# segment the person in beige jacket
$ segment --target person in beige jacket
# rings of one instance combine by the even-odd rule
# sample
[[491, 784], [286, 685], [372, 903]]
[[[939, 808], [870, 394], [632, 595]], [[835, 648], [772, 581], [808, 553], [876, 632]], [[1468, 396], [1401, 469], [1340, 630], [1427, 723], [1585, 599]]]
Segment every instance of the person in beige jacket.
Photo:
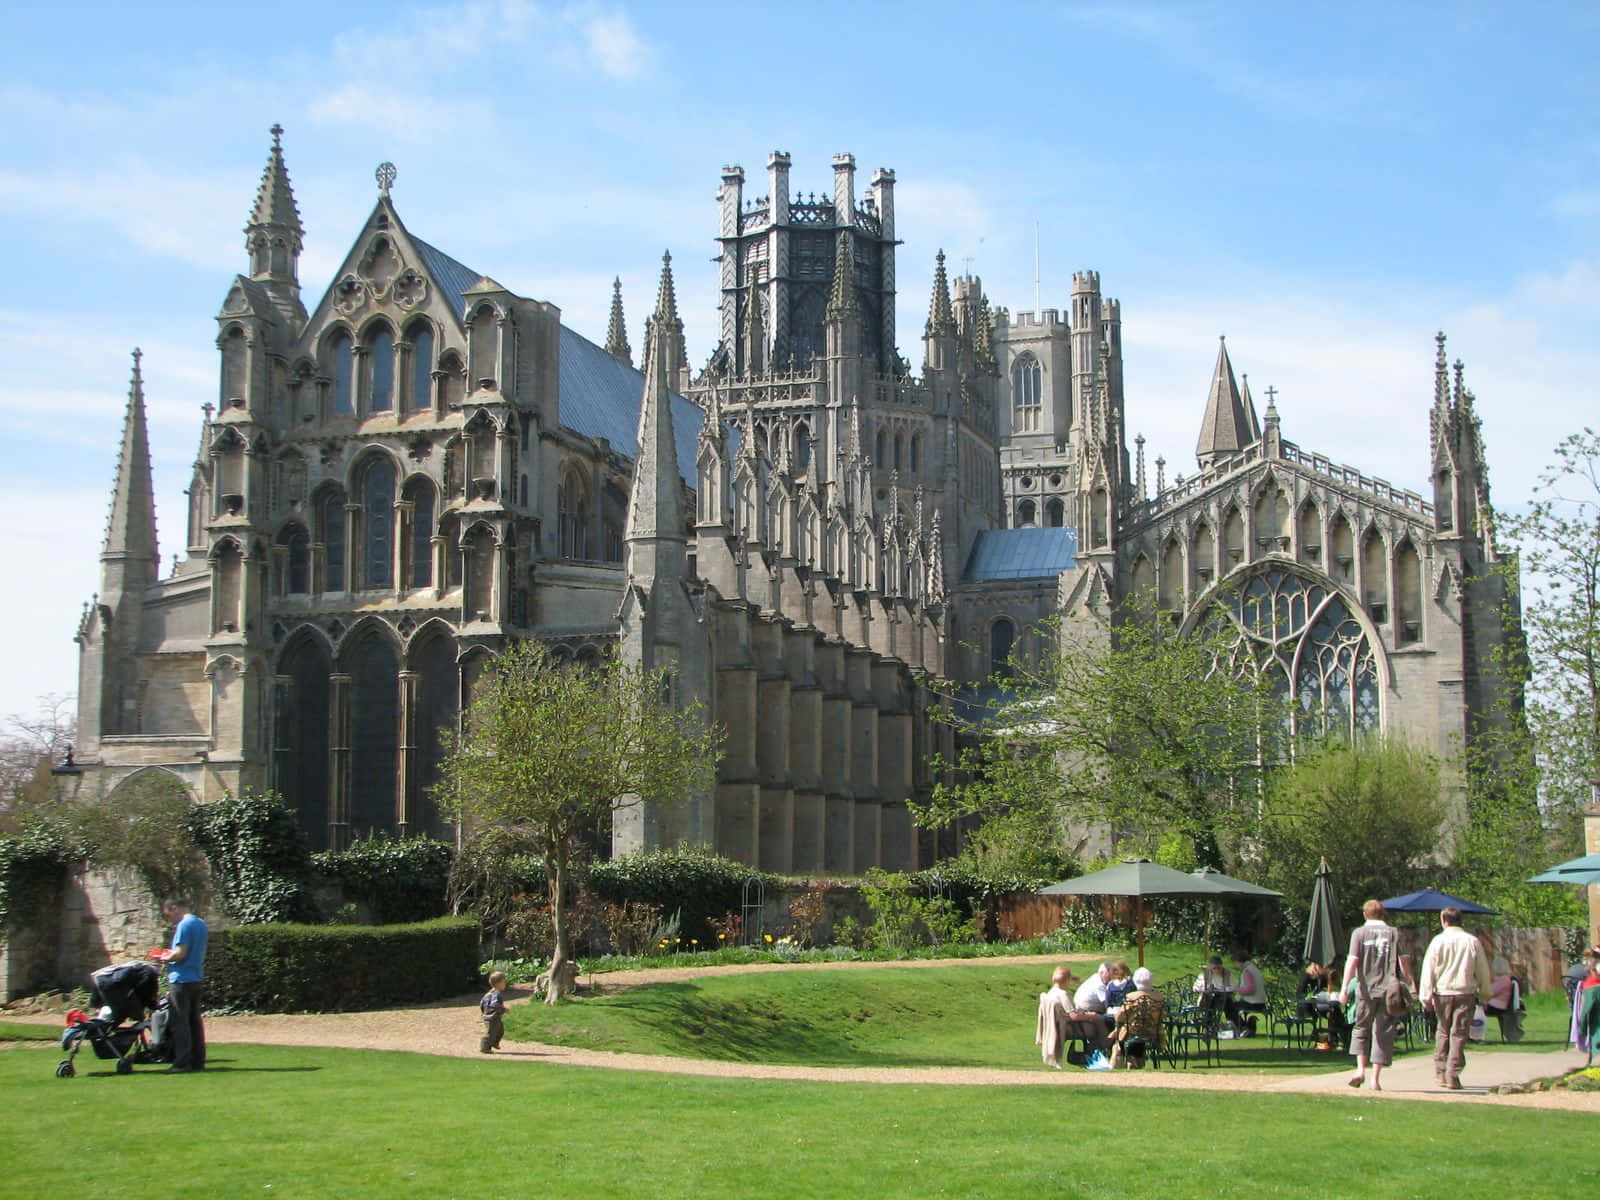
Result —
[[1451, 906], [1440, 911], [1442, 930], [1428, 946], [1421, 974], [1419, 997], [1425, 1007], [1434, 1014], [1437, 1024], [1434, 1062], [1437, 1085], [1452, 1090], [1461, 1090], [1460, 1075], [1465, 1063], [1465, 1048], [1475, 1007], [1489, 996], [1492, 985], [1488, 959], [1478, 939], [1460, 927], [1461, 911]]

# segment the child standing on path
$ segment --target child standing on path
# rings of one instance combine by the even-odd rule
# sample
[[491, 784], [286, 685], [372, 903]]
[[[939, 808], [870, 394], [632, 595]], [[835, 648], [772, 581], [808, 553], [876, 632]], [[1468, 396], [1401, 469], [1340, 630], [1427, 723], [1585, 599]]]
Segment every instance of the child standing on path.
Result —
[[502, 996], [507, 984], [505, 972], [495, 971], [489, 977], [490, 989], [480, 1001], [480, 1009], [485, 1025], [484, 1033], [480, 1041], [480, 1053], [490, 1053], [500, 1046], [503, 1034], [503, 1021], [507, 1006]]

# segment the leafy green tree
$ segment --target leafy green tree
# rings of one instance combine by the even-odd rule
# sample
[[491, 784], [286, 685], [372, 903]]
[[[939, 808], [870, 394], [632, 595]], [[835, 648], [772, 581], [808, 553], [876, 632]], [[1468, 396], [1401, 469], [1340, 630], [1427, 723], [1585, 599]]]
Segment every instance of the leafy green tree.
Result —
[[719, 739], [700, 706], [676, 707], [664, 700], [670, 682], [662, 671], [642, 671], [610, 660], [588, 671], [555, 665], [543, 645], [531, 642], [516, 645], [494, 660], [478, 684], [459, 738], [445, 764], [439, 792], [441, 803], [470, 829], [504, 828], [537, 853], [545, 867], [554, 937], [548, 1003], [558, 1002], [565, 986], [564, 967], [571, 957], [567, 912], [572, 868], [590, 853], [588, 839], [620, 809], [647, 800], [667, 806], [708, 790], [714, 778]]
[[1328, 857], [1341, 907], [1352, 920], [1365, 898], [1381, 898], [1428, 885], [1429, 863], [1436, 855], [1445, 814], [1438, 761], [1424, 751], [1395, 739], [1370, 738], [1352, 744], [1333, 741], [1303, 745], [1294, 763], [1281, 771], [1266, 789], [1258, 837], [1260, 881], [1284, 893], [1286, 905], [1303, 908], [1309, 903], [1319, 857]]
[[181, 780], [165, 771], [147, 771], [124, 782], [108, 797], [79, 798], [73, 806], [72, 821], [87, 856], [96, 863], [126, 866], [137, 872], [158, 900], [181, 895], [202, 903], [207, 898], [209, 881], [206, 861], [190, 831], [191, 796]]
[[1525, 639], [1526, 724], [1531, 737], [1541, 816], [1562, 852], [1581, 853], [1581, 813], [1592, 797], [1592, 782], [1600, 773], [1600, 434], [1589, 428], [1565, 438], [1555, 449], [1555, 461], [1545, 471], [1526, 510], [1499, 514], [1501, 532], [1520, 547], [1516, 561], [1521, 577], [1520, 625]]
[[1064, 641], [1058, 624], [1048, 623], [1040, 640], [1048, 647], [1036, 665], [1015, 661], [1001, 682], [1009, 695], [991, 706], [982, 720], [966, 722], [956, 771], [937, 786], [931, 803], [915, 810], [919, 824], [938, 828], [977, 817], [986, 821], [979, 834], [1018, 848], [1052, 830], [1109, 827], [1119, 839], [1151, 850], [1173, 834], [1192, 842], [1198, 862], [1218, 866], [1241, 834], [1253, 827], [1266, 774], [1281, 756], [1286, 709], [1266, 678], [1249, 671], [1237, 677], [1216, 664], [1228, 661], [1223, 635], [1205, 624], [1191, 633], [1175, 629], [1168, 618], [1132, 603], [1114, 624], [1105, 621], [1093, 636]]

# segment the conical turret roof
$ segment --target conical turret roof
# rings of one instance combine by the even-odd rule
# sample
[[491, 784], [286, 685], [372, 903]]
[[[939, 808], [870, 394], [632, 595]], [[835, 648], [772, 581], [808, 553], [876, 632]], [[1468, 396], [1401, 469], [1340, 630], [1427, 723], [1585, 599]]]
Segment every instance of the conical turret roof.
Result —
[[1208, 466], [1216, 460], [1236, 453], [1253, 442], [1260, 434], [1255, 422], [1253, 411], [1247, 412], [1244, 400], [1239, 390], [1223, 338], [1219, 340], [1219, 349], [1196, 451], [1201, 467]]
[[260, 184], [249, 226], [278, 226], [303, 236], [303, 229], [282, 152], [281, 137], [284, 130], [276, 123], [271, 130], [273, 142]]
[[133, 367], [122, 432], [121, 443], [108, 516], [102, 560], [115, 558], [147, 560], [149, 579], [155, 580], [159, 560], [151, 464], [145, 406], [142, 388], [141, 351], [136, 348], [133, 352]]

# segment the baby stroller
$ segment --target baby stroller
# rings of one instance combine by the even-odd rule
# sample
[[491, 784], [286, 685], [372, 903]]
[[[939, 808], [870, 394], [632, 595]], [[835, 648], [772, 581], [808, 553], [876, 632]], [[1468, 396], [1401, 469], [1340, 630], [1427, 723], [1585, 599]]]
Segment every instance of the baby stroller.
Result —
[[85, 1043], [89, 1043], [98, 1059], [114, 1060], [117, 1074], [129, 1074], [135, 1065], [169, 1061], [169, 1055], [165, 1044], [166, 1000], [159, 997], [159, 969], [147, 962], [132, 962], [98, 969], [89, 977], [89, 996], [98, 1013], [90, 1017], [76, 1010], [70, 1014], [59, 1044], [67, 1056], [57, 1064], [56, 1077], [69, 1078], [75, 1076], [74, 1059]]

